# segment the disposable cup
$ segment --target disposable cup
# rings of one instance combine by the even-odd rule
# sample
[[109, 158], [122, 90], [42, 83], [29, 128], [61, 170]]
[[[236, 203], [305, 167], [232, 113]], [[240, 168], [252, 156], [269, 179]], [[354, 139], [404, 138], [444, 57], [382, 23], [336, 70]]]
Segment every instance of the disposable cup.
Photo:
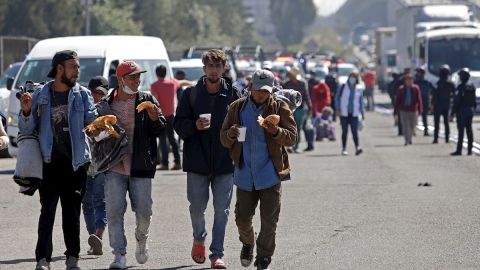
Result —
[[207, 128], [209, 128], [210, 127], [211, 113], [207, 113], [203, 114], [200, 114], [199, 116], [200, 118], [208, 120], [209, 123], [208, 126], [204, 127]]
[[246, 138], [246, 132], [247, 128], [245, 127], [239, 127], [240, 135], [239, 133], [238, 141], [240, 142], [244, 142]]

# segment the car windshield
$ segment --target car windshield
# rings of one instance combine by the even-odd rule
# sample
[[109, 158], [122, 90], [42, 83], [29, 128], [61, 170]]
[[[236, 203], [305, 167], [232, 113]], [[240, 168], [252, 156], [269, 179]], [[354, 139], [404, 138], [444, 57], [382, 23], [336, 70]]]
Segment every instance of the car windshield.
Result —
[[438, 76], [438, 72], [441, 65], [448, 64], [451, 70], [455, 71], [465, 67], [469, 68], [471, 70], [480, 70], [480, 39], [472, 39], [456, 38], [454, 39], [445, 39], [433, 40], [429, 42], [428, 55], [428, 66], [429, 72]]
[[143, 69], [147, 71], [147, 72], [142, 74], [139, 89], [143, 91], [150, 91], [150, 87], [157, 79], [155, 70], [158, 65], [163, 65], [167, 67], [167, 71], [166, 78], [171, 78], [172, 76], [169, 66], [166, 60], [157, 59], [151, 60], [153, 59], [131, 59], [140, 65]]
[[14, 64], [12, 65], [4, 71], [0, 77], [0, 88], [6, 88], [7, 80], [9, 78], [14, 78], [18, 72], [21, 66], [21, 63], [17, 63], [19, 64]]
[[191, 81], [196, 81], [201, 77], [204, 75], [203, 67], [175, 67], [173, 68], [172, 69], [174, 74], [176, 74], [177, 71], [181, 70], [185, 72], [186, 76], [186, 78], [184, 79]]
[[338, 67], [338, 76], [348, 76], [355, 68], [352, 66], [346, 66], [342, 67]]
[[[51, 59], [46, 59], [44, 60], [28, 60], [20, 72], [20, 75], [16, 83], [15, 88], [19, 88], [19, 86], [24, 84], [28, 80], [35, 82], [45, 82], [51, 80], [47, 75], [51, 69]], [[80, 61], [80, 75], [78, 83], [84, 86], [87, 86], [90, 79], [95, 76], [103, 75], [104, 59], [100, 58], [81, 58]]]

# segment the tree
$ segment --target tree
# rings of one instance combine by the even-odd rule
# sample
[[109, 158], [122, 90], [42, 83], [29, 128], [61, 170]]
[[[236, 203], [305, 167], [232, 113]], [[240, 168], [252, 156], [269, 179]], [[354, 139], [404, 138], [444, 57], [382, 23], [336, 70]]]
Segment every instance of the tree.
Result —
[[133, 20], [133, 13], [134, 5], [130, 3], [122, 3], [112, 0], [106, 0], [97, 2], [90, 7], [91, 17], [91, 35], [143, 35], [142, 27], [142, 23]]
[[5, 16], [5, 21], [1, 32], [6, 35], [28, 36], [32, 37], [41, 38], [72, 35], [79, 35], [82, 29], [78, 22], [83, 20], [80, 5], [78, 1], [67, 1], [47, 0], [43, 1], [27, 0], [8, 0]]
[[316, 14], [316, 8], [312, 0], [298, 0], [294, 1], [288, 0], [271, 0], [270, 5], [272, 21], [275, 27], [276, 36], [284, 48], [294, 44], [300, 43], [308, 26], [315, 20]]

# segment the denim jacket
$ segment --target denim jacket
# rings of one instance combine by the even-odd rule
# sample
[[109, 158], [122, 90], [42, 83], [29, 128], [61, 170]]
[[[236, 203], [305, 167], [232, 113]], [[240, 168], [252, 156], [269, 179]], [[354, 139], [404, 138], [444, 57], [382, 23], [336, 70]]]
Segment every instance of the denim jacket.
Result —
[[[68, 97], [68, 119], [72, 149], [72, 165], [75, 172], [79, 167], [90, 162], [91, 156], [88, 141], [83, 129], [96, 118], [97, 114], [90, 91], [78, 84], [76, 84], [71, 90]], [[32, 100], [32, 106], [30, 115], [24, 116], [21, 110], [19, 114], [19, 133], [26, 135], [32, 134], [37, 130], [39, 139], [42, 156], [45, 163], [50, 163], [53, 143], [52, 124], [51, 114], [52, 114], [50, 90], [54, 81], [50, 81], [41, 88], [33, 93]]]

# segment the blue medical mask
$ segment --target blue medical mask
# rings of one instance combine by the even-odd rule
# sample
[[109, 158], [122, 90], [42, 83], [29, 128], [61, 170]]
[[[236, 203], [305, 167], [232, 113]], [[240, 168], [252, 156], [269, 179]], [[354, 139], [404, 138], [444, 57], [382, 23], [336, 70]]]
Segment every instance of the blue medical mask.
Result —
[[356, 78], [352, 77], [349, 77], [348, 79], [348, 83], [351, 85], [353, 85], [357, 83], [357, 82]]

